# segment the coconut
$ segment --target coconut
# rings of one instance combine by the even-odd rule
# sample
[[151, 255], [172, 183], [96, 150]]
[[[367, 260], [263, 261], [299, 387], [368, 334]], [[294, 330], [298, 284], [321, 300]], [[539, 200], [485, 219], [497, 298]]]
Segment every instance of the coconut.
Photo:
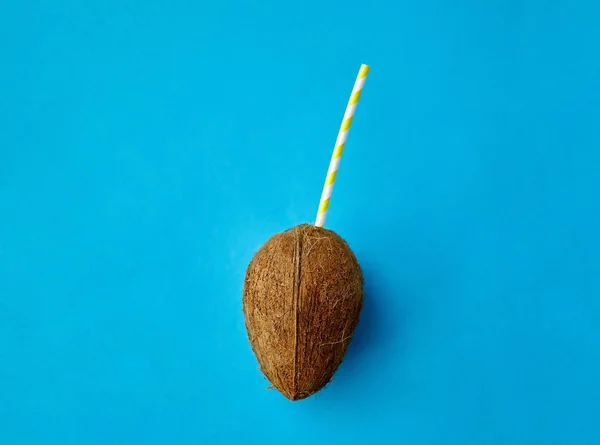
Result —
[[359, 264], [347, 243], [333, 231], [308, 224], [301, 224], [271, 237], [259, 250], [251, 261], [247, 270], [243, 293], [243, 310], [250, 343], [259, 363], [261, 370], [275, 388], [291, 400], [303, 399], [317, 392], [329, 382], [342, 360], [358, 321], [363, 299], [363, 277]]

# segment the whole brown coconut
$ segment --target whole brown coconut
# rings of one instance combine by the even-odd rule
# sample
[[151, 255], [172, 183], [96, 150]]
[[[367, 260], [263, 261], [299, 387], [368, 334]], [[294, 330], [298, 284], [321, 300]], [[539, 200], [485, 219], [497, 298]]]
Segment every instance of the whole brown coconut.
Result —
[[345, 241], [333, 231], [306, 224], [302, 224], [271, 237], [254, 256], [247, 270], [243, 294], [243, 308], [249, 339], [262, 371], [270, 381], [283, 395], [292, 400], [303, 399], [318, 391], [328, 383], [341, 362], [359, 318], [363, 297], [363, 279], [360, 267], [354, 255]]

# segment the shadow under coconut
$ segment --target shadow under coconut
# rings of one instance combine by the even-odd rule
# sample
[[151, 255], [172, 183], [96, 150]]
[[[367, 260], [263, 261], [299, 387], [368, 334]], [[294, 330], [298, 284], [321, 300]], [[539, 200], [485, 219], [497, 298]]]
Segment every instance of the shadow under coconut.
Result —
[[[400, 295], [392, 295], [390, 289], [386, 289], [385, 282], [374, 267], [363, 267], [363, 273], [365, 281], [365, 291], [360, 318], [345, 356], [328, 389], [333, 392], [348, 390], [347, 386], [360, 385], [359, 379], [364, 382], [365, 376], [371, 376], [390, 359], [397, 360], [402, 354], [404, 343], [406, 326], [408, 322], [408, 314]], [[387, 303], [392, 300], [396, 302], [391, 308]]]
[[393, 286], [393, 280], [388, 279], [380, 272], [379, 265], [364, 260], [361, 264], [364, 280], [364, 298], [359, 320], [343, 360], [331, 381], [323, 389], [307, 399], [311, 403], [327, 402], [323, 407], [341, 403], [344, 407], [349, 402], [368, 399], [384, 387], [391, 392], [391, 401], [394, 397], [393, 392], [402, 391], [401, 385], [391, 387], [382, 381], [382, 371], [404, 360], [406, 330], [409, 317], [400, 290]]

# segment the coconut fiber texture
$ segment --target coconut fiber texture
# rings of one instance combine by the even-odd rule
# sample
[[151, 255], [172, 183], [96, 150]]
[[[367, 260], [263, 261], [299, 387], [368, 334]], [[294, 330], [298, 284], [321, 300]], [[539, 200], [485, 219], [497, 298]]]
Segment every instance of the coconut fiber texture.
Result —
[[243, 308], [249, 339], [262, 371], [276, 389], [291, 400], [303, 399], [318, 391], [328, 383], [341, 362], [358, 320], [363, 300], [363, 278], [359, 264], [346, 242], [333, 231], [306, 224], [302, 224], [271, 237], [254, 256], [247, 270], [243, 294]]

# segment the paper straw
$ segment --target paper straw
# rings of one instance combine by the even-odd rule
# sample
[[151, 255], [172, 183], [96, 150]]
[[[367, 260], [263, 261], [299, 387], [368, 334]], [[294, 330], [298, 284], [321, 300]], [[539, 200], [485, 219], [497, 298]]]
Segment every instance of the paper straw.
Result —
[[323, 227], [325, 222], [332, 192], [337, 172], [354, 114], [368, 73], [370, 68], [368, 65], [362, 64], [355, 82], [343, 119], [337, 138], [327, 174], [326, 179], [319, 206], [315, 225], [318, 227]]

